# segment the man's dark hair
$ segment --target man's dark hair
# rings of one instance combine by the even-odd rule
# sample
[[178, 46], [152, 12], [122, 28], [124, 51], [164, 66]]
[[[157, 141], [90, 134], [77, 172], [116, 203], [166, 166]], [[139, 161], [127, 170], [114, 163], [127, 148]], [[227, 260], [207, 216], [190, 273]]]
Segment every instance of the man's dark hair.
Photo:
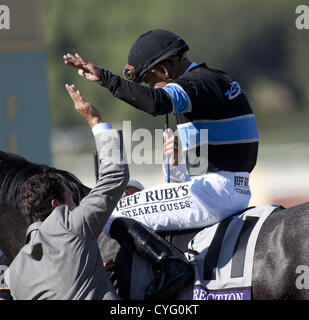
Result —
[[51, 203], [52, 199], [56, 199], [60, 202], [64, 202], [64, 198], [63, 195], [65, 191], [61, 177], [55, 173], [50, 172], [46, 172], [33, 175], [23, 183], [20, 193], [18, 197], [18, 204], [25, 218], [28, 225], [34, 222], [43, 221], [50, 215], [53, 210]]

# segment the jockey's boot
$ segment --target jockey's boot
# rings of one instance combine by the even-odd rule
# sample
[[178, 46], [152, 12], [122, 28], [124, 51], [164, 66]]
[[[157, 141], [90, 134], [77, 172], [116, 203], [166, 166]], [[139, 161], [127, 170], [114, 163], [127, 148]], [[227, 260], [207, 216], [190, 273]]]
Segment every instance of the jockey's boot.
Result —
[[150, 262], [155, 266], [157, 274], [154, 279], [149, 285], [145, 294], [145, 299], [150, 300], [160, 300], [172, 298], [176, 291], [194, 279], [194, 269], [181, 252], [158, 235], [156, 233], [140, 223], [132, 219], [124, 218], [116, 218], [112, 223], [110, 230], [110, 235], [122, 245], [124, 245], [131, 249]]

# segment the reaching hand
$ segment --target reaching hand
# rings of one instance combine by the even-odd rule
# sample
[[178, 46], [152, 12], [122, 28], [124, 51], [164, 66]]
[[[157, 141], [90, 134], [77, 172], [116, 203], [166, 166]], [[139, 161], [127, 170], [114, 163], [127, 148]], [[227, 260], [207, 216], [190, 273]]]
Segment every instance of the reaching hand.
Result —
[[74, 85], [70, 85], [66, 84], [65, 86], [72, 99], [73, 100], [76, 111], [80, 113], [82, 117], [86, 120], [91, 128], [96, 124], [101, 123], [103, 122], [101, 118], [101, 115], [99, 111], [92, 105], [84, 99], [79, 90], [76, 91]]
[[69, 54], [63, 56], [64, 60], [64, 63], [70, 66], [74, 67], [78, 69], [78, 74], [83, 77], [84, 77], [90, 81], [94, 81], [93, 82], [101, 80], [101, 69], [93, 64], [88, 62], [76, 53], [74, 57], [73, 55]]

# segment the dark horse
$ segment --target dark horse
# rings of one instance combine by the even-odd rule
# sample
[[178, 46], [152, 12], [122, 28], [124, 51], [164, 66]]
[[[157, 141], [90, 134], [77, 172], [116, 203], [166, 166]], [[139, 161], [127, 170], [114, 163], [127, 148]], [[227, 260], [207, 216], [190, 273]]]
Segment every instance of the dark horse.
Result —
[[[309, 299], [309, 290], [303, 289], [309, 287], [309, 274], [300, 274], [298, 270], [309, 271], [309, 203], [304, 203], [297, 206], [275, 211], [266, 219], [260, 230], [255, 248], [252, 281], [252, 299]], [[17, 205], [17, 197], [21, 184], [33, 174], [49, 170], [57, 173], [63, 177], [73, 192], [77, 204], [90, 190], [73, 175], [68, 172], [44, 165], [34, 164], [19, 156], [0, 151], [0, 248], [10, 263], [24, 244], [26, 223]], [[103, 261], [116, 257], [119, 252], [119, 244], [102, 234], [99, 238], [99, 245]], [[119, 259], [125, 259], [123, 265], [128, 265], [128, 251], [123, 251]], [[120, 279], [127, 279], [130, 277], [120, 275]], [[129, 272], [126, 267], [122, 272]]]
[[[26, 222], [17, 205], [17, 198], [22, 184], [32, 175], [43, 172], [54, 172], [62, 177], [73, 192], [73, 200], [77, 205], [82, 198], [88, 194], [91, 189], [80, 182], [79, 179], [69, 172], [64, 170], [60, 170], [50, 166], [33, 163], [18, 155], [11, 153], [0, 151], [0, 249], [9, 262], [13, 260], [24, 244], [27, 226]], [[117, 242], [106, 236], [102, 233], [99, 238], [99, 245], [101, 250], [102, 258], [106, 261], [115, 257], [119, 248]]]

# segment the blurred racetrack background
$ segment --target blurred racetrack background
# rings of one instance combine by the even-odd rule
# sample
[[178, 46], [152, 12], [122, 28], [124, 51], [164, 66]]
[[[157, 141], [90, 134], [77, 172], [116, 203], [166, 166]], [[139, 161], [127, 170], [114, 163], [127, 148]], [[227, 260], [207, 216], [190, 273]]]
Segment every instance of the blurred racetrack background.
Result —
[[[64, 83], [74, 83], [86, 98], [102, 112], [103, 118], [117, 128], [122, 128], [123, 121], [131, 121], [132, 132], [138, 128], [146, 128], [152, 131], [163, 126], [163, 117], [153, 117], [135, 109], [116, 99], [106, 90], [79, 77], [74, 70], [64, 65], [63, 54], [77, 52], [86, 59], [119, 75], [127, 61], [128, 49], [139, 35], [149, 30], [160, 28], [170, 30], [180, 35], [190, 46], [189, 58], [198, 63], [206, 62], [210, 67], [226, 71], [236, 79], [246, 93], [256, 115], [260, 138], [258, 163], [250, 178], [253, 195], [251, 205], [274, 203], [289, 206], [309, 200], [309, 65], [308, 61], [309, 43], [309, 30], [297, 30], [295, 23], [297, 17], [296, 8], [303, 1], [285, 0], [196, 0], [192, 1], [178, 0], [158, 0], [154, 1], [136, 0], [103, 1], [99, 0], [2, 0], [10, 9], [11, 30], [0, 30], [0, 118], [1, 150], [15, 152], [37, 162], [46, 162], [60, 169], [69, 170], [91, 188], [95, 182], [93, 159], [94, 141], [90, 130], [76, 113], [64, 87]], [[131, 163], [131, 177], [139, 180], [146, 186], [164, 182], [161, 165], [139, 164]], [[18, 68], [19, 72], [13, 80], [14, 85], [9, 85], [10, 64], [15, 65], [25, 63]], [[175, 123], [170, 115], [170, 126], [175, 130]], [[17, 91], [25, 87], [29, 88], [25, 93]], [[16, 54], [28, 54], [27, 59]], [[32, 133], [29, 142], [23, 140]], [[34, 144], [41, 139], [42, 144]], [[28, 124], [27, 130], [21, 130]]]

